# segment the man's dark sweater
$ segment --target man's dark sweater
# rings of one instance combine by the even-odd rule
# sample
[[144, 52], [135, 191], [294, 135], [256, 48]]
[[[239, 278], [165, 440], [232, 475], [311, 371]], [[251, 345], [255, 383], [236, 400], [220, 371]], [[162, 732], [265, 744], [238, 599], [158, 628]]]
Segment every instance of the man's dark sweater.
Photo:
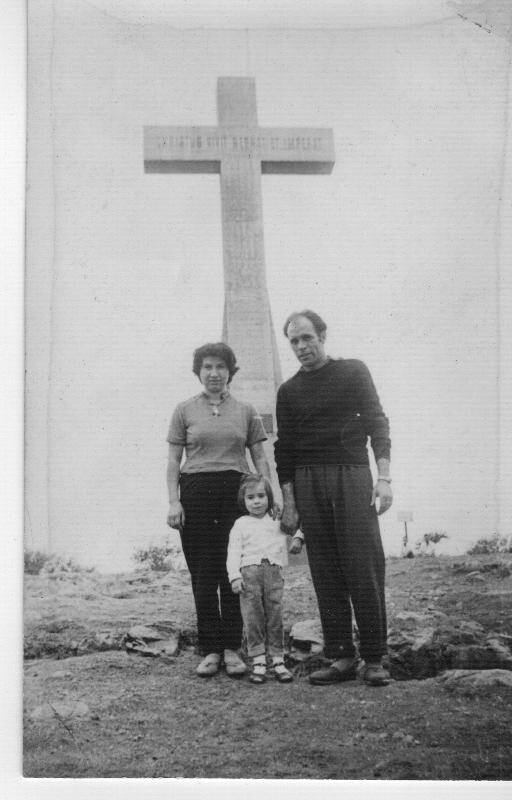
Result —
[[310, 371], [300, 370], [278, 389], [276, 409], [278, 436], [275, 446], [275, 456], [278, 475], [281, 483], [293, 480], [296, 467], [324, 464], [355, 465], [368, 465], [367, 440], [369, 436], [376, 460], [390, 457], [389, 422], [382, 409], [371, 375], [363, 362], [353, 359], [330, 360], [317, 370]]

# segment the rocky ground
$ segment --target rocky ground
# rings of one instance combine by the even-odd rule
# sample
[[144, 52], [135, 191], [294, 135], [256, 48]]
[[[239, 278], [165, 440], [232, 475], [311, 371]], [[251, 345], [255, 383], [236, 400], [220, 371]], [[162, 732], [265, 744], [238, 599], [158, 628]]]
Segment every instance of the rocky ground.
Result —
[[[194, 610], [187, 572], [158, 573], [142, 570], [114, 577], [76, 571], [25, 576], [25, 720], [24, 775], [34, 777], [151, 777], [510, 780], [512, 776], [511, 702], [512, 698], [512, 554], [495, 556], [394, 559], [388, 560], [389, 666], [393, 680], [386, 688], [372, 689], [356, 681], [329, 687], [312, 687], [306, 674], [319, 661], [307, 642], [295, 642], [295, 682], [284, 687], [271, 680], [258, 688], [245, 679], [234, 681], [222, 673], [207, 681], [196, 677]], [[288, 633], [294, 624], [317, 618], [316, 603], [307, 564], [289, 566], [286, 577], [285, 624]]]

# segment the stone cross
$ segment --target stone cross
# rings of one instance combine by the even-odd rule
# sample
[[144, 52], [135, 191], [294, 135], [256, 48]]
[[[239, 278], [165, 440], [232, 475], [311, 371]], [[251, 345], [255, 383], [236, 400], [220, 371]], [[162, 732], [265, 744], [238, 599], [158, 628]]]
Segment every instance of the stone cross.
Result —
[[255, 82], [254, 78], [222, 77], [217, 82], [218, 126], [162, 127], [144, 127], [144, 163], [146, 172], [189, 173], [220, 173], [225, 296], [223, 338], [234, 350], [241, 369], [234, 381], [236, 395], [251, 402], [262, 415], [267, 431], [271, 434], [276, 390], [281, 380], [280, 369], [266, 283], [264, 250], [261, 181], [261, 173], [297, 174], [330, 173], [334, 163], [334, 148], [332, 131], [328, 129], [308, 128], [274, 128], [258, 126]]

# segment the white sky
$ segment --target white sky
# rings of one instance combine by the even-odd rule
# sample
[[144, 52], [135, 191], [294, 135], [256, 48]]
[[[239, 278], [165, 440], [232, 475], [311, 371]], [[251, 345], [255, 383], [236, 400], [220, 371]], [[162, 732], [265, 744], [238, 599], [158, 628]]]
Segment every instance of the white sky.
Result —
[[165, 436], [172, 407], [200, 387], [191, 373], [191, 351], [203, 341], [220, 338], [223, 300], [219, 181], [217, 175], [145, 175], [142, 163], [142, 125], [216, 124], [215, 92], [218, 75], [253, 75], [256, 81], [260, 125], [332, 127], [337, 161], [331, 176], [263, 175], [264, 233], [269, 290], [284, 377], [297, 368], [280, 328], [290, 310], [310, 305], [327, 319], [329, 354], [362, 358], [371, 369], [392, 426], [395, 506], [382, 523], [387, 552], [397, 552], [402, 532], [396, 511], [413, 511], [412, 540], [433, 529], [446, 530], [456, 551], [498, 525], [498, 297], [500, 236], [506, 225], [499, 201], [503, 178], [509, 50], [501, 18], [493, 33], [458, 17], [450, 3], [332, 3], [314, 11], [306, 3], [278, 5], [274, 16], [255, 17], [252, 3], [216, 5], [215, 25], [246, 26], [247, 31], [212, 29], [211, 4], [56, 0], [52, 27], [50, 3], [32, 5], [29, 100], [28, 315], [27, 543], [35, 548], [46, 541], [49, 520], [53, 548], [105, 565], [124, 565], [134, 548], [166, 535]]

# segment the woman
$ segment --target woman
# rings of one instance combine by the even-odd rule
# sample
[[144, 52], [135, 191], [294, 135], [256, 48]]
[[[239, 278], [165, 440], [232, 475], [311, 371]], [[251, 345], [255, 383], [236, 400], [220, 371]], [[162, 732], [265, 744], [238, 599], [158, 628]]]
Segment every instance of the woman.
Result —
[[[193, 369], [203, 387], [201, 393], [179, 404], [173, 413], [168, 434], [169, 454], [167, 477], [170, 504], [167, 521], [169, 526], [180, 531], [183, 552], [191, 575], [192, 588], [196, 607], [199, 649], [203, 657], [195, 672], [202, 677], [214, 676], [223, 660], [228, 675], [233, 677], [245, 674], [246, 665], [237, 653], [241, 643], [242, 623], [238, 596], [233, 593], [227, 576], [226, 563], [229, 534], [234, 522], [241, 514], [236, 500], [242, 475], [250, 470], [245, 456], [248, 447], [256, 472], [271, 477], [263, 446], [266, 436], [260, 417], [250, 404], [236, 400], [229, 392], [229, 384], [238, 369], [233, 351], [224, 343], [204, 344], [194, 352]], [[184, 448], [187, 460], [181, 465]]]

